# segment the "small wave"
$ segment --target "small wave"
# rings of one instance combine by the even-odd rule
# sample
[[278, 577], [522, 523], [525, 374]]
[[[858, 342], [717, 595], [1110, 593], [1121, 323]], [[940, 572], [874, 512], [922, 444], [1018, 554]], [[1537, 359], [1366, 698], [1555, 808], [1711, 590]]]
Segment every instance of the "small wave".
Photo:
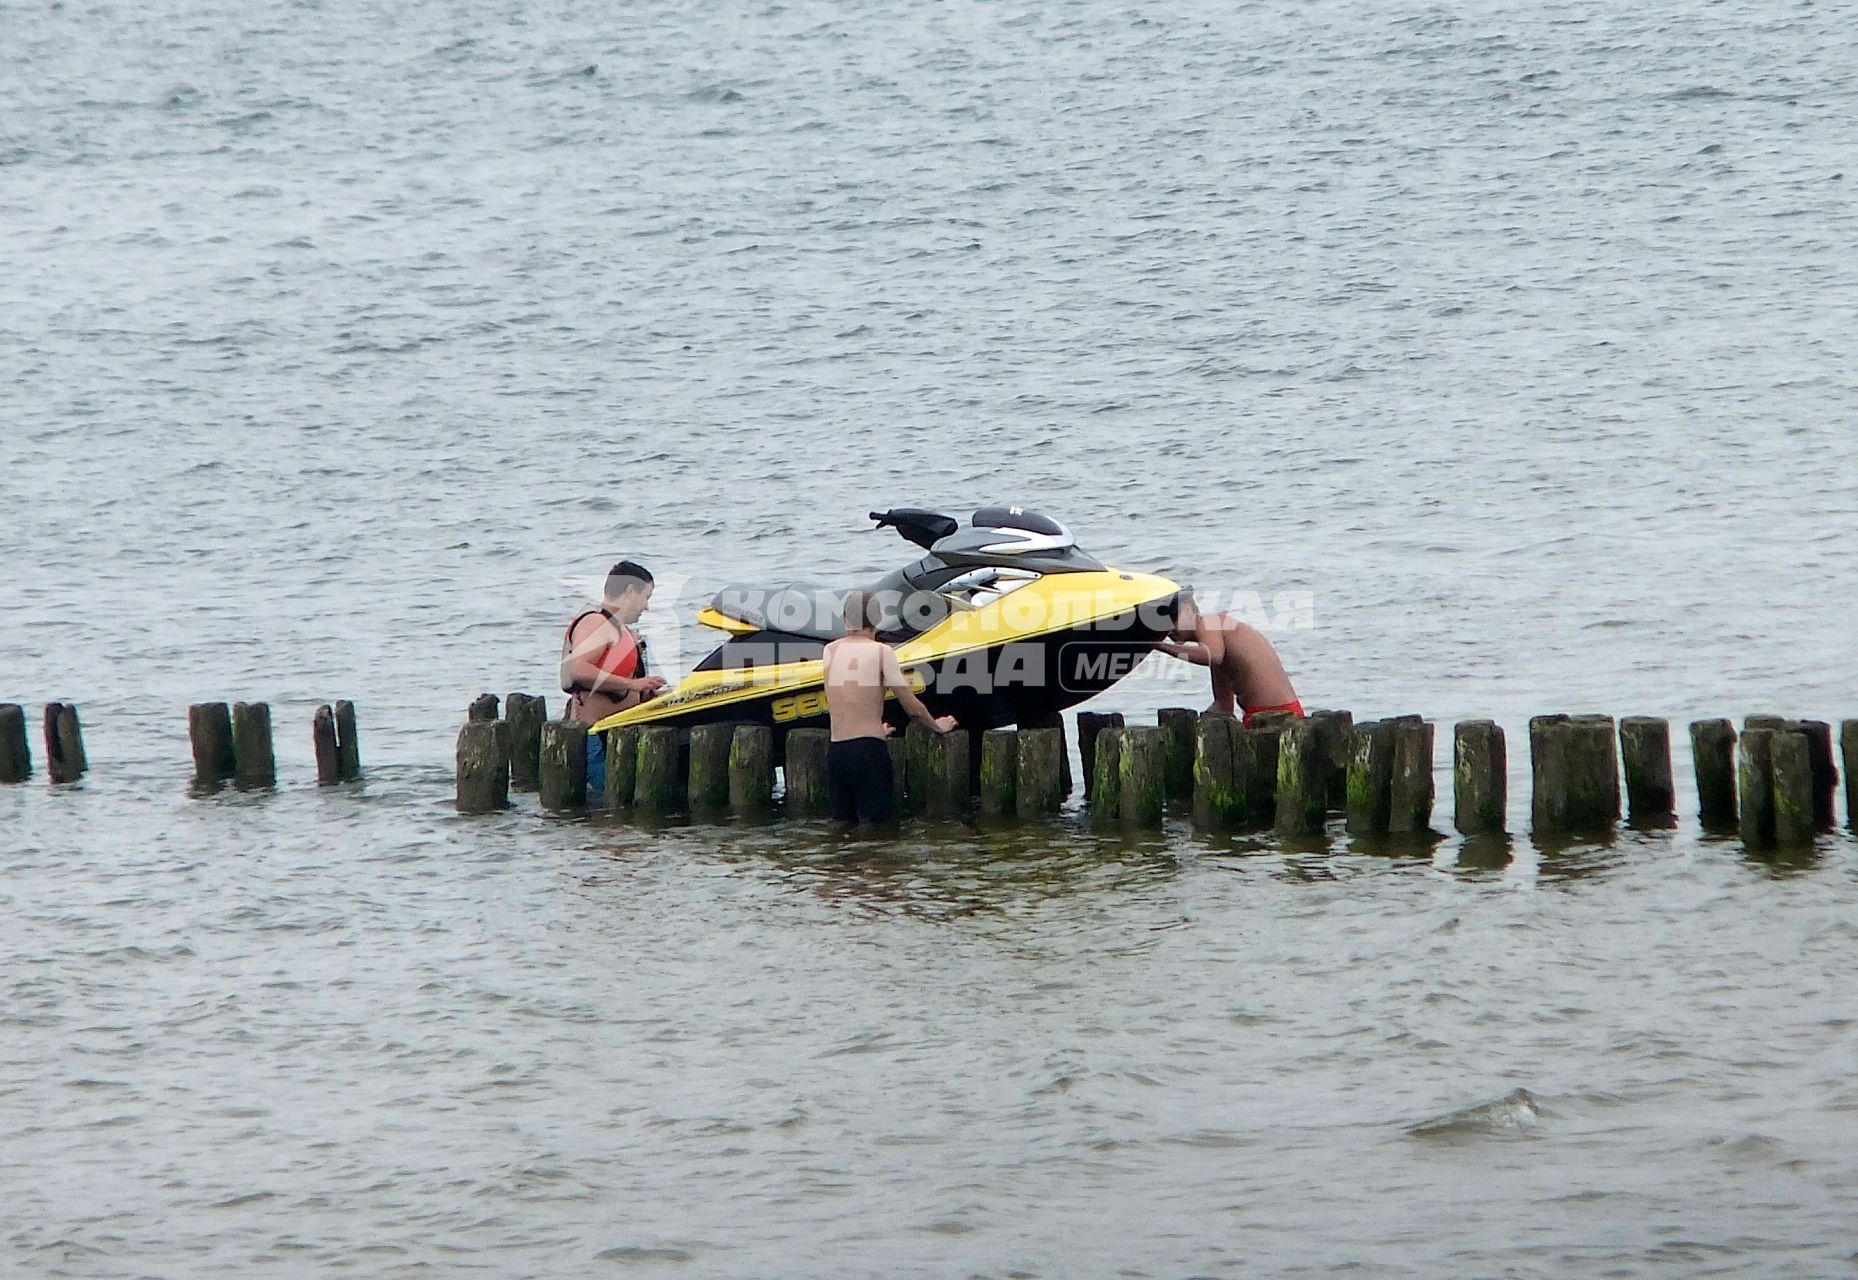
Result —
[[1411, 1137], [1448, 1139], [1480, 1136], [1517, 1137], [1534, 1132], [1539, 1126], [1542, 1113], [1536, 1099], [1527, 1089], [1519, 1088], [1494, 1101], [1465, 1108], [1407, 1127], [1405, 1133]]
[[745, 100], [743, 94], [731, 87], [720, 85], [698, 87], [685, 95], [687, 100], [697, 102], [720, 103], [737, 103]]

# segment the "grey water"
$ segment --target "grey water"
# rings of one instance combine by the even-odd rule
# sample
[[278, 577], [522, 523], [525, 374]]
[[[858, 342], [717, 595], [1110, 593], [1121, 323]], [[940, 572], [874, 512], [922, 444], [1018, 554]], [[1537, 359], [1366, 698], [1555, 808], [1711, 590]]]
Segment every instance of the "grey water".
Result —
[[[862, 518], [881, 505], [1018, 502], [1060, 517], [1105, 561], [1189, 581], [1270, 627], [1307, 704], [1506, 723], [1540, 712], [1856, 716], [1852, 545], [1858, 517], [1853, 13], [1843, 4], [979, 3], [718, 4], [0, 3], [0, 700], [80, 703], [94, 769], [79, 787], [0, 789], [0, 1255], [13, 1275], [979, 1276], [1829, 1276], [1858, 1258], [1858, 846], [1844, 833], [1778, 862], [1680, 824], [1577, 845], [1380, 852], [1197, 837], [1177, 818], [1152, 839], [1102, 836], [1075, 810], [1049, 829], [912, 829], [894, 846], [843, 846], [808, 826], [663, 828], [450, 812], [450, 749], [464, 704], [479, 691], [549, 690], [559, 630], [621, 554], [660, 571], [652, 652], [675, 675], [703, 654], [695, 607], [731, 580], [873, 577], [909, 550]], [[189, 798], [185, 706], [209, 698], [269, 699], [279, 726], [279, 791]], [[324, 793], [310, 785], [309, 710], [336, 696], [360, 703], [366, 782]], [[1101, 702], [1136, 715], [1205, 698], [1192, 673], [1154, 661]], [[1513, 758], [1512, 827], [1527, 829], [1523, 761]]]

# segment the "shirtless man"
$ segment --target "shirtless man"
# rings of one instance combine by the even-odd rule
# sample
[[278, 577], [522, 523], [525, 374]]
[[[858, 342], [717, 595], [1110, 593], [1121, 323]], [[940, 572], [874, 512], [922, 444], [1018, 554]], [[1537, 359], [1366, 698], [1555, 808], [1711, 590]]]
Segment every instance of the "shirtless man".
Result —
[[831, 735], [826, 768], [832, 821], [848, 828], [858, 822], [883, 826], [895, 822], [893, 774], [886, 739], [893, 730], [883, 719], [886, 692], [892, 692], [903, 710], [941, 735], [956, 729], [954, 716], [933, 717], [911, 689], [894, 650], [875, 637], [868, 592], [863, 591], [850, 591], [844, 603], [845, 636], [827, 644], [822, 655]]
[[1248, 726], [1266, 712], [1285, 711], [1300, 717], [1305, 713], [1278, 654], [1268, 640], [1254, 628], [1226, 614], [1200, 612], [1189, 590], [1181, 591], [1171, 637], [1157, 646], [1161, 652], [1210, 669], [1214, 700], [1210, 710], [1233, 714], [1237, 703]]
[[[563, 639], [559, 682], [570, 696], [565, 717], [590, 726], [617, 712], [634, 707], [663, 688], [666, 681], [645, 672], [644, 645], [634, 626], [648, 607], [655, 586], [649, 571], [630, 559], [615, 564], [605, 581], [602, 607], [580, 613], [569, 625]], [[603, 793], [605, 777], [605, 735], [588, 736], [588, 790], [595, 795]]]

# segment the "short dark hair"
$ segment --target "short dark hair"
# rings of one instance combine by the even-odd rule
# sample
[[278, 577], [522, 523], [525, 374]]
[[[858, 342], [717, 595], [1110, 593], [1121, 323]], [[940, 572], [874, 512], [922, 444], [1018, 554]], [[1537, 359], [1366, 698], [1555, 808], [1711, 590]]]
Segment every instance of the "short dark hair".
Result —
[[611, 568], [605, 581], [604, 592], [606, 598], [614, 598], [629, 589], [653, 583], [653, 576], [645, 567], [631, 560], [622, 560]]

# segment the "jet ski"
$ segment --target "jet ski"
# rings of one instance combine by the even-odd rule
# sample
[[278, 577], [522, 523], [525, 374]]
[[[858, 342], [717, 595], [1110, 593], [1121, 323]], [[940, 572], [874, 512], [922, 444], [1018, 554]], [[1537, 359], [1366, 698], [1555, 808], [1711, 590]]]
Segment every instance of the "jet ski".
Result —
[[[891, 528], [927, 554], [865, 586], [880, 639], [894, 646], [911, 684], [932, 715], [952, 715], [967, 730], [1036, 723], [1106, 690], [1131, 673], [1173, 626], [1180, 586], [1162, 577], [1110, 568], [1080, 549], [1065, 525], [1015, 505], [977, 509], [966, 523], [934, 511], [909, 507], [870, 513], [878, 528]], [[805, 582], [726, 586], [697, 617], [727, 637], [674, 688], [598, 723], [595, 732], [628, 726], [667, 725], [679, 728], [722, 722], [765, 724], [775, 729], [778, 747], [788, 729], [827, 725], [821, 654], [825, 644], [845, 634], [842, 611], [849, 588]], [[885, 718], [900, 728], [908, 719], [892, 698]]]

